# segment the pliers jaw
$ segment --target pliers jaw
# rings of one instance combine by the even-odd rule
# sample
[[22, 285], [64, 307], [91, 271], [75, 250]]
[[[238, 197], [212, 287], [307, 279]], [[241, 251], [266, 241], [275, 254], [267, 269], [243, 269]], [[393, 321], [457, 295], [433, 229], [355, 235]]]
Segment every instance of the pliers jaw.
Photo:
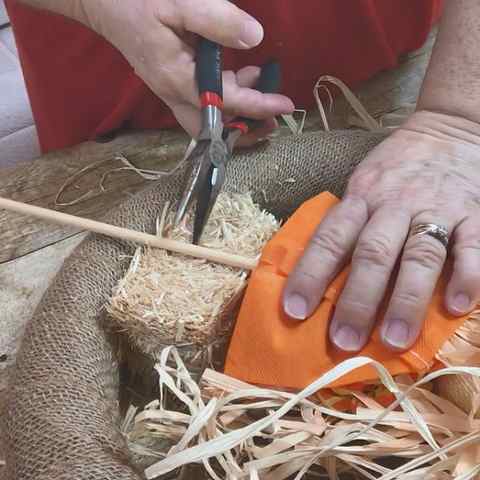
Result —
[[202, 128], [199, 135], [198, 140], [213, 140], [222, 139], [223, 130], [224, 128], [223, 119], [223, 115], [222, 111], [218, 106], [209, 104], [203, 107], [201, 111], [201, 122]]
[[[204, 111], [208, 119], [208, 129], [205, 140], [200, 140], [200, 142], [205, 142], [206, 146], [200, 158], [198, 167], [195, 171], [195, 177], [194, 181], [196, 186], [194, 192], [196, 199], [196, 204], [193, 233], [193, 243], [198, 244], [202, 235], [205, 226], [210, 216], [211, 212], [225, 181], [225, 169], [229, 154], [227, 147], [222, 137], [223, 131], [223, 123], [220, 117], [212, 116], [212, 112], [208, 112], [206, 107]], [[211, 106], [207, 109], [211, 111]], [[211, 119], [215, 121], [210, 123]]]
[[175, 225], [179, 225], [184, 218], [192, 203], [195, 196], [197, 195], [198, 185], [200, 175], [204, 161], [204, 155], [209, 143], [207, 139], [202, 141], [198, 141], [194, 149], [191, 153], [187, 160], [188, 164], [188, 173], [186, 177], [186, 182], [183, 188], [182, 194], [176, 212], [174, 223]]
[[202, 171], [202, 175], [199, 179], [200, 188], [198, 193], [195, 213], [193, 233], [193, 243], [198, 244], [203, 233], [206, 224], [223, 186], [225, 179], [225, 161], [219, 161], [218, 166], [211, 162], [209, 166]]
[[176, 214], [175, 221], [177, 225], [182, 221], [195, 197], [197, 201], [194, 224], [193, 243], [198, 244], [205, 224], [209, 217], [214, 204], [222, 187], [225, 176], [225, 168], [224, 164], [227, 160], [228, 152], [222, 136], [224, 129], [221, 110], [216, 105], [207, 105], [202, 110], [202, 129], [199, 135], [197, 145], [187, 160], [190, 165], [190, 170]]

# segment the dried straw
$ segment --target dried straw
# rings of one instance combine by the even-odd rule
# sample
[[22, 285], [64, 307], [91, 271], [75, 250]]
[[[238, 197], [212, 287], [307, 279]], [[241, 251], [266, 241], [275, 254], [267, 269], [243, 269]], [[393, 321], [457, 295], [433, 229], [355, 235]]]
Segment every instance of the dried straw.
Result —
[[[114, 290], [108, 310], [116, 325], [125, 331], [134, 344], [144, 353], [155, 354], [165, 345], [176, 344], [193, 344], [205, 346], [229, 333], [233, 316], [229, 315], [232, 304], [239, 298], [246, 284], [247, 272], [237, 269], [175, 254], [162, 249], [138, 249], [125, 276]], [[279, 222], [270, 214], [260, 210], [249, 195], [221, 193], [213, 210], [202, 239], [203, 246], [229, 253], [242, 255], [252, 258], [258, 257], [264, 245], [279, 228]], [[157, 226], [158, 234], [180, 241], [189, 241], [192, 234], [192, 217], [187, 215], [186, 221], [177, 227], [172, 228], [174, 213], [167, 206]]]

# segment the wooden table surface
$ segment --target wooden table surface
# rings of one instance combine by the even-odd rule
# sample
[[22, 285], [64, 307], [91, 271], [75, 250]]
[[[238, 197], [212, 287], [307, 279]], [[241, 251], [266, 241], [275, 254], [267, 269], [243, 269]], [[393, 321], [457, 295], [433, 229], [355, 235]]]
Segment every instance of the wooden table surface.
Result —
[[[55, 197], [64, 183], [81, 170], [91, 166], [99, 165], [77, 179], [65, 192], [61, 202], [69, 202], [89, 192], [89, 198], [75, 205], [56, 208], [68, 213], [93, 219], [101, 218], [106, 211], [143, 187], [148, 182], [132, 172], [112, 172], [107, 178], [102, 192], [99, 186], [102, 175], [122, 166], [114, 157], [120, 153], [124, 155], [137, 167], [162, 171], [171, 169], [183, 155], [189, 139], [182, 133], [173, 131], [151, 131], [124, 134], [108, 143], [88, 142], [71, 149], [46, 155], [31, 163], [3, 170], [0, 176], [0, 196], [48, 208], [55, 208]], [[65, 259], [80, 242], [85, 234], [76, 230], [52, 225], [0, 210], [0, 415], [2, 391], [6, 388], [7, 367], [12, 364], [25, 325], [46, 289]], [[356, 94], [367, 109], [376, 119], [387, 113], [397, 111], [404, 106], [416, 101], [430, 53], [434, 35], [420, 51], [406, 57], [395, 70], [382, 73], [358, 89]], [[342, 98], [335, 103], [333, 112], [329, 118], [333, 128], [347, 127], [351, 110]], [[317, 130], [322, 129], [318, 112], [313, 112], [308, 115], [306, 130]], [[2, 475], [1, 431], [0, 433], [0, 479]], [[281, 128], [279, 135], [287, 134], [287, 128]]]

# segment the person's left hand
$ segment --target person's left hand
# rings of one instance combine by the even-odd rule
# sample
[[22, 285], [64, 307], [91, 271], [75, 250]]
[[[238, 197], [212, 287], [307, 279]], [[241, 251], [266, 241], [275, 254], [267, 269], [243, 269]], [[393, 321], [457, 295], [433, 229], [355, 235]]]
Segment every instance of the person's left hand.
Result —
[[447, 249], [440, 240], [429, 235], [411, 235], [412, 229], [422, 224], [433, 224], [447, 228], [450, 236], [449, 252], [453, 254], [453, 272], [448, 285], [445, 302], [447, 309], [456, 316], [469, 313], [480, 299], [480, 125], [458, 117], [428, 112], [418, 112], [373, 150], [352, 175], [343, 200], [333, 208], [319, 226], [309, 245], [288, 280], [283, 299], [286, 314], [293, 319], [303, 320], [310, 316], [319, 304], [327, 287], [351, 259], [351, 268], [347, 282], [337, 304], [329, 330], [331, 342], [342, 351], [356, 352], [364, 347], [375, 324], [376, 316], [395, 267], [400, 259], [398, 275], [380, 330], [383, 343], [392, 350], [402, 351], [411, 347], [420, 333], [426, 312], [447, 256]]

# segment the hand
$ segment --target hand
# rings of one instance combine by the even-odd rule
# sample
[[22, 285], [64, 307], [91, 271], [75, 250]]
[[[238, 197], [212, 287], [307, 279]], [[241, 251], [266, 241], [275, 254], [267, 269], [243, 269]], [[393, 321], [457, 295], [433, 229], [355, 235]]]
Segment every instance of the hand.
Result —
[[410, 228], [421, 223], [432, 223], [446, 227], [451, 234], [450, 245], [454, 261], [445, 299], [446, 308], [456, 317], [470, 312], [480, 299], [480, 125], [461, 118], [424, 111], [416, 113], [400, 128], [373, 150], [352, 176], [343, 200], [324, 219], [289, 279], [284, 294], [284, 309], [291, 318], [302, 320], [308, 317], [318, 305], [327, 287], [351, 258], [351, 271], [336, 307], [329, 331], [331, 340], [338, 349], [348, 352], [358, 352], [367, 342], [375, 321], [377, 310], [386, 292], [387, 286], [398, 260], [399, 268], [392, 295], [380, 328], [383, 343], [392, 350], [403, 351], [412, 346], [420, 333], [426, 311], [447, 256], [447, 251], [440, 241], [427, 235], [410, 236]]
[[[258, 45], [263, 40], [263, 28], [257, 21], [227, 0], [206, 0], [200, 3], [196, 0], [155, 0], [127, 1], [104, 0], [96, 2], [83, 2], [90, 27], [103, 36], [119, 49], [142, 79], [172, 110], [180, 124], [193, 136], [198, 135], [200, 127], [200, 108], [195, 80], [194, 48], [197, 34], [227, 47], [245, 49]], [[265, 121], [265, 128], [255, 133], [254, 137], [263, 136], [275, 127], [274, 116], [291, 113], [294, 107], [290, 99], [281, 95], [263, 94], [251, 89], [259, 76], [259, 67], [247, 67], [237, 72], [228, 71], [223, 74], [225, 115], [233, 116], [240, 115]], [[244, 140], [256, 141], [252, 137]]]

